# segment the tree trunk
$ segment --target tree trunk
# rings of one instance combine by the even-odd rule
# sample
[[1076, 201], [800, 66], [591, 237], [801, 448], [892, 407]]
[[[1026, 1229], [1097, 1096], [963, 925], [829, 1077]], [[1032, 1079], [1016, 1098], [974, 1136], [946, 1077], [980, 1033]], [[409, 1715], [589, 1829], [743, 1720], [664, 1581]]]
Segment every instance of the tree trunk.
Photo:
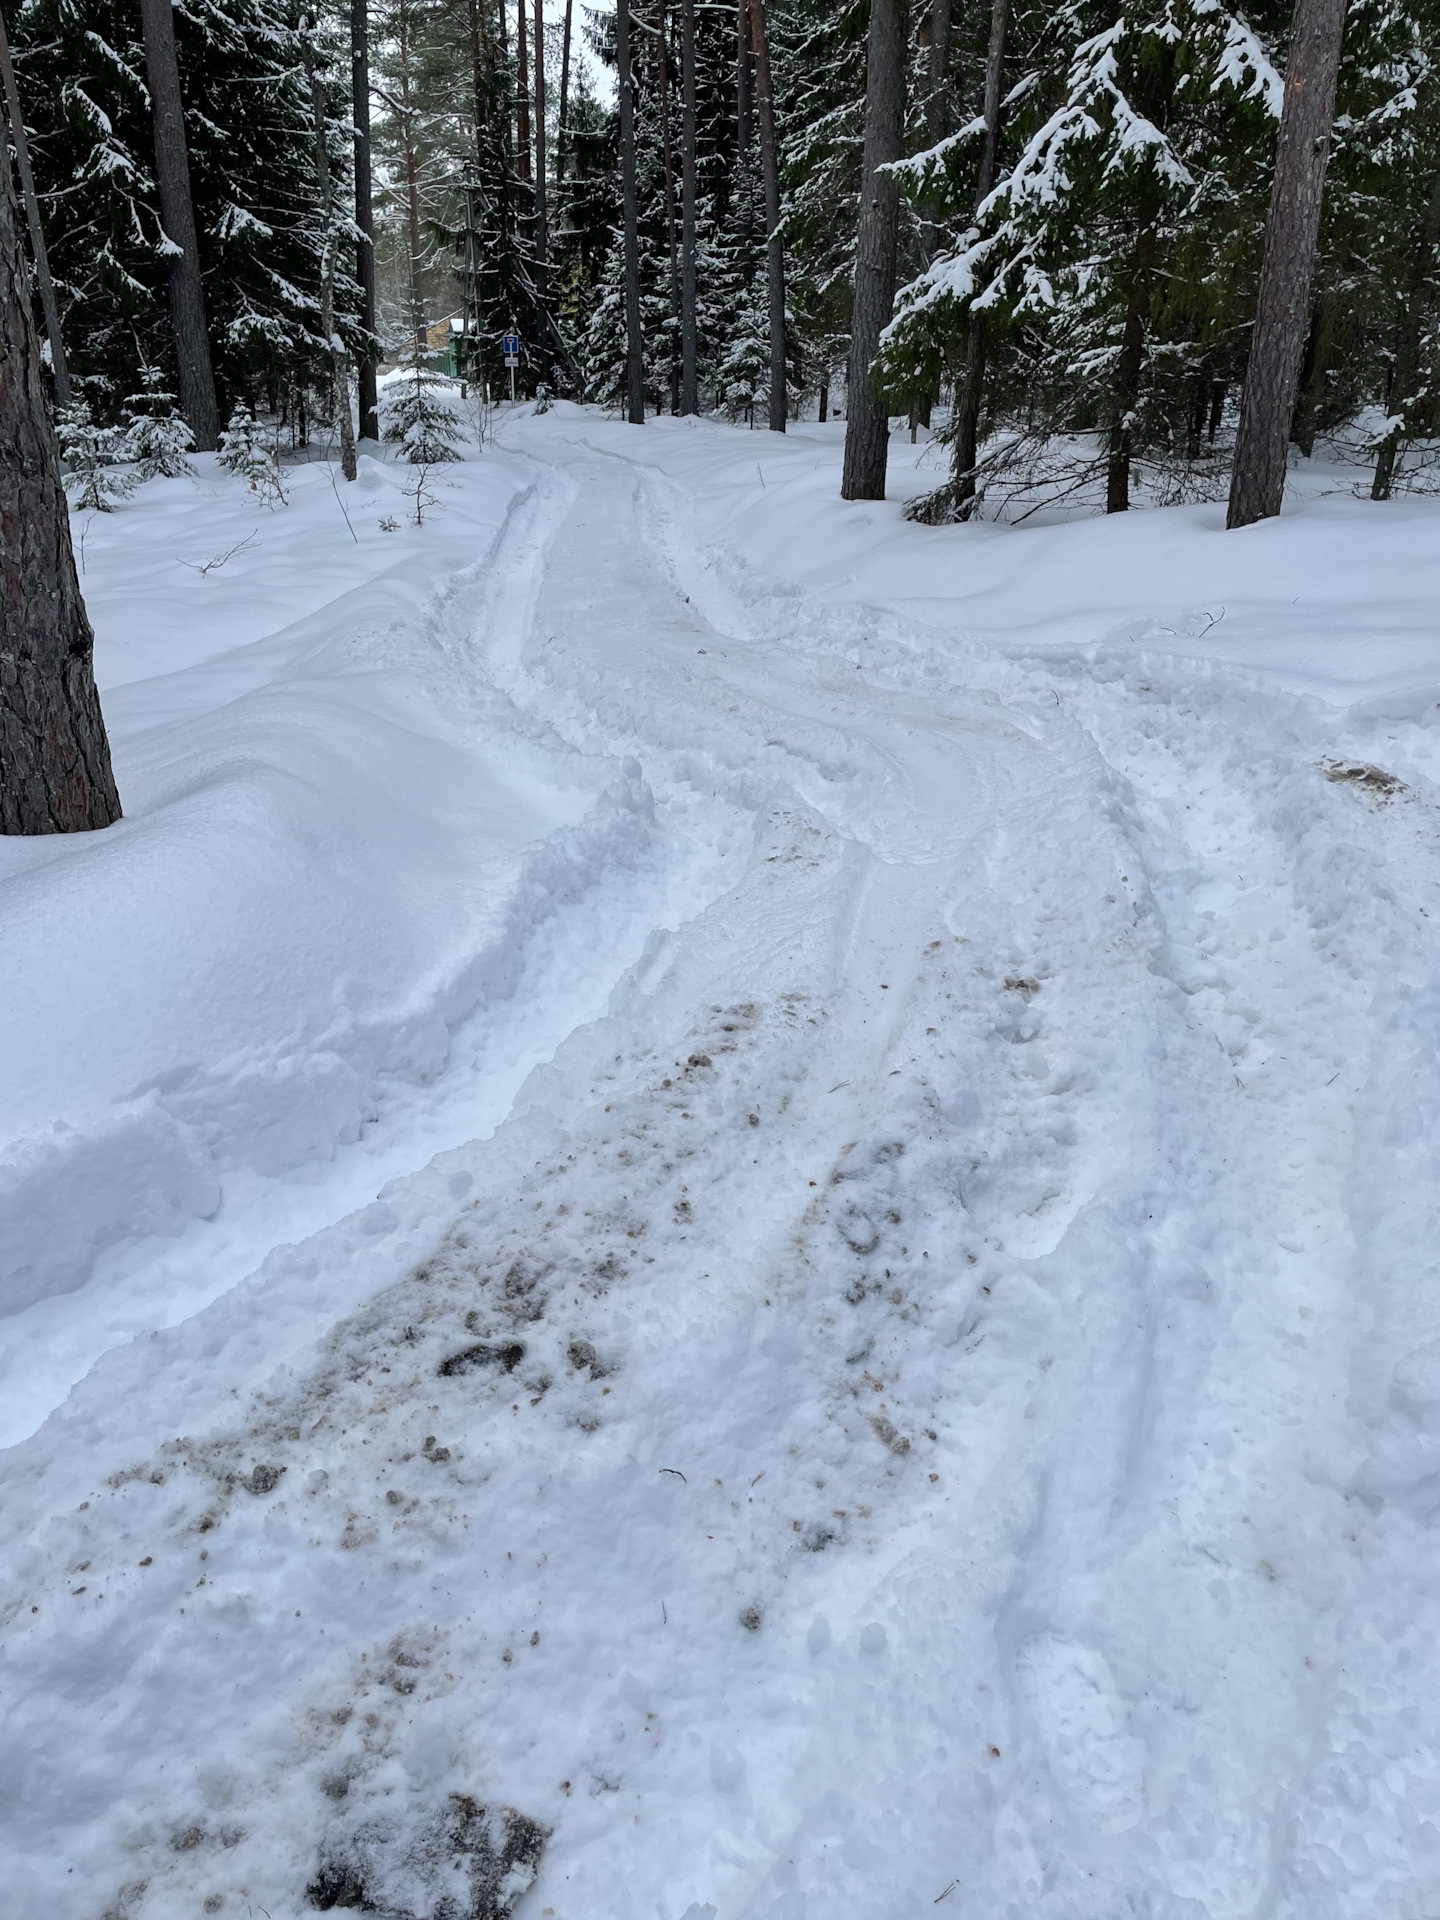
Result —
[[825, 368], [821, 374], [819, 383], [817, 419], [819, 423], [825, 423], [828, 415], [829, 390], [830, 384], [829, 369]]
[[781, 433], [786, 431], [787, 399], [785, 315], [785, 270], [782, 232], [778, 147], [764, 0], [749, 0], [766, 213], [770, 359], [769, 430]]
[[682, 70], [682, 241], [681, 320], [682, 351], [681, 412], [687, 415], [698, 414], [696, 240], [696, 151], [697, 129], [695, 41], [695, 0], [681, 0]]
[[1283, 497], [1290, 426], [1309, 313], [1309, 294], [1321, 212], [1345, 13], [1345, 0], [1295, 0], [1275, 169], [1253, 331], [1241, 407], [1226, 526], [1237, 529], [1279, 513]]
[[1136, 244], [1121, 343], [1116, 369], [1113, 418], [1108, 437], [1106, 503], [1107, 514], [1129, 510], [1133, 417], [1139, 394], [1150, 305], [1151, 284], [1155, 247], [1154, 223], [1146, 221]]
[[[926, 75], [927, 93], [925, 109], [926, 139], [932, 148], [951, 132], [953, 119], [949, 80], [952, 21], [952, 0], [932, 0], [929, 21], [929, 42], [926, 52]], [[926, 219], [921, 226], [921, 248], [924, 265], [929, 265], [935, 252], [936, 231], [932, 222]]]
[[736, 93], [737, 99], [737, 153], [742, 158], [748, 154], [752, 140], [753, 88], [753, 65], [750, 47], [748, 0], [737, 0], [737, 19]]
[[644, 423], [644, 378], [640, 304], [637, 193], [629, 6], [629, 0], [617, 0], [616, 17], [617, 83], [620, 117], [626, 334], [626, 417], [630, 424]]
[[421, 277], [422, 263], [418, 185], [418, 161], [413, 138], [413, 115], [411, 109], [411, 51], [407, 28], [402, 22], [399, 38], [401, 89], [401, 110], [399, 116], [403, 141], [407, 202], [407, 243], [413, 345], [417, 356], [425, 351], [428, 341]]
[[847, 417], [841, 493], [845, 499], [884, 499], [889, 437], [888, 401], [872, 389], [870, 370], [879, 348], [880, 335], [892, 316], [897, 264], [899, 198], [896, 177], [878, 169], [901, 158], [906, 86], [907, 40], [907, 0], [871, 0], [867, 53], [866, 110], [850, 348], [847, 378]]
[[1199, 458], [1210, 397], [1211, 381], [1209, 373], [1203, 371], [1196, 376], [1195, 392], [1190, 411], [1186, 440], [1186, 461], [1192, 464]]
[[1299, 389], [1291, 424], [1291, 438], [1306, 458], [1312, 457], [1317, 428], [1319, 408], [1330, 360], [1338, 298], [1332, 287], [1323, 287], [1315, 301], [1300, 373]]
[[15, 150], [30, 239], [31, 251], [51, 355], [51, 368], [57, 405], [67, 407], [72, 403], [68, 366], [30, 161], [28, 143], [3, 15], [0, 12], [0, 72]]
[[1376, 502], [1390, 498], [1398, 450], [1405, 433], [1403, 410], [1415, 400], [1421, 369], [1424, 330], [1430, 304], [1430, 280], [1440, 239], [1440, 174], [1435, 175], [1413, 252], [1405, 303], [1398, 320], [1395, 347], [1386, 392], [1387, 417], [1401, 416], [1402, 424], [1389, 434], [1378, 451], [1371, 496]]
[[[521, 180], [529, 183], [532, 177], [531, 169], [530, 121], [528, 54], [528, 36], [525, 17], [525, 0], [516, 0], [517, 12], [516, 52], [517, 56], [517, 110], [518, 172]], [[501, 0], [502, 10], [506, 0]]]
[[[544, 314], [549, 314], [548, 260], [548, 214], [543, 0], [534, 0], [535, 63], [534, 68], [536, 219], [535, 239], [536, 291]], [[549, 339], [543, 336], [539, 346], [542, 370], [549, 371]]]
[[[356, 270], [361, 296], [360, 324], [369, 342], [375, 341], [376, 299], [371, 163], [368, 40], [368, 0], [351, 0], [352, 110], [354, 129], [354, 198], [355, 222], [358, 232]], [[378, 440], [377, 379], [373, 345], [368, 345], [358, 371], [359, 433], [363, 439]]]
[[1207, 435], [1209, 444], [1214, 445], [1218, 431], [1222, 423], [1227, 392], [1227, 383], [1223, 381], [1216, 381], [1211, 398]]
[[32, 835], [106, 828], [122, 815], [92, 667], [93, 638], [76, 577], [58, 450], [45, 402], [40, 348], [34, 325], [28, 274], [23, 257], [8, 152], [0, 139], [0, 833]]
[[175, 251], [168, 256], [168, 296], [177, 367], [179, 405], [200, 450], [214, 450], [218, 442], [219, 424], [194, 218], [171, 0], [140, 0], [148, 82], [151, 100], [156, 172], [162, 227]]
[[324, 89], [313, 56], [313, 50], [307, 47], [315, 146], [315, 158], [324, 236], [321, 277], [321, 328], [331, 369], [332, 398], [340, 441], [342, 473], [347, 482], [357, 479], [355, 437], [350, 405], [346, 352], [336, 330], [334, 305], [335, 255], [336, 248], [330, 168], [326, 141]]
[[571, 53], [573, 0], [565, 0], [559, 109], [559, 122], [557, 133], [556, 175], [557, 190], [563, 178], [568, 120], [569, 85]]
[[658, 23], [658, 46], [659, 113], [661, 126], [665, 223], [669, 264], [670, 321], [670, 400], [672, 417], [680, 413], [682, 306], [676, 220], [669, 78], [670, 56], [666, 0], [659, 0], [657, 11]]
[[[963, 366], [956, 383], [953, 434], [953, 462], [955, 515], [962, 520], [970, 518], [977, 496], [975, 470], [978, 458], [978, 436], [987, 345], [985, 315], [973, 311], [969, 313]], [[993, 0], [985, 73], [982, 113], [985, 128], [975, 206], [977, 213], [992, 190], [998, 166], [998, 143], [1005, 42], [1008, 29], [1009, 0]]]

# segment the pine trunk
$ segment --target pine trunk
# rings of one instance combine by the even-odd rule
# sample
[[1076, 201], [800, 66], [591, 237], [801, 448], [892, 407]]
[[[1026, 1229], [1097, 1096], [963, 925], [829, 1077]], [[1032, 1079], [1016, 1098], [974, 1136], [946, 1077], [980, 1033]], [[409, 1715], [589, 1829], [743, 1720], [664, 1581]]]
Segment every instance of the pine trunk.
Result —
[[640, 301], [636, 160], [630, 36], [629, 0], [617, 0], [616, 17], [617, 85], [620, 118], [626, 335], [626, 417], [630, 424], [644, 423], [644, 380]]
[[[954, 515], [963, 521], [972, 515], [977, 497], [976, 472], [986, 350], [986, 317], [972, 310], [968, 317], [965, 357], [956, 385], [953, 428]], [[998, 166], [998, 144], [1005, 43], [1008, 29], [1009, 0], [993, 0], [985, 73], [982, 112], [984, 135], [975, 205], [977, 213], [992, 190]]]
[[1255, 317], [1238, 428], [1226, 526], [1237, 529], [1280, 513], [1283, 497], [1290, 427], [1309, 316], [1309, 297], [1323, 197], [1345, 13], [1345, 0], [1295, 0], [1278, 146]]
[[568, 124], [569, 80], [570, 74], [573, 0], [565, 0], [562, 47], [562, 56], [557, 143], [556, 170], [557, 190], [563, 178]]
[[907, 0], [872, 0], [867, 45], [866, 111], [847, 389], [846, 430], [841, 492], [844, 499], [883, 499], [885, 494], [889, 428], [887, 400], [873, 389], [870, 369], [878, 352], [881, 333], [892, 317], [897, 263], [899, 197], [896, 177], [878, 169], [901, 158], [906, 86], [907, 38]]
[[342, 474], [348, 483], [358, 476], [353, 420], [350, 405], [347, 357], [336, 330], [334, 304], [335, 258], [336, 247], [330, 167], [326, 141], [324, 88], [311, 55], [309, 66], [316, 167], [324, 235], [321, 278], [321, 328], [331, 369], [332, 398], [340, 442]]
[[785, 320], [785, 272], [781, 217], [778, 145], [764, 0], [750, 0], [751, 37], [754, 53], [757, 103], [766, 213], [770, 359], [769, 430], [781, 433], [786, 432], [787, 400]]
[[752, 139], [753, 93], [753, 68], [750, 48], [748, 0], [738, 0], [737, 10], [736, 72], [737, 118], [737, 152], [742, 159], [749, 151]]
[[[525, 0], [516, 0], [517, 110], [518, 171], [520, 179], [528, 184], [531, 180], [531, 150], [528, 54], [528, 35], [525, 17]], [[506, 0], [501, 0], [502, 10]]]
[[31, 251], [51, 355], [51, 367], [56, 403], [63, 408], [72, 404], [68, 368], [39, 207], [30, 163], [28, 143], [3, 13], [0, 13], [0, 71], [31, 243]]
[[1312, 457], [1318, 422], [1318, 417], [1332, 350], [1337, 304], [1335, 289], [1323, 287], [1315, 301], [1302, 362], [1298, 393], [1291, 424], [1291, 439], [1306, 458]]
[[398, 42], [400, 69], [400, 101], [398, 117], [403, 143], [403, 160], [406, 185], [408, 274], [410, 297], [411, 339], [416, 356], [423, 353], [428, 343], [422, 283], [422, 262], [418, 181], [418, 159], [414, 142], [414, 114], [412, 106], [411, 47], [407, 22], [402, 18]]
[[178, 402], [199, 450], [214, 450], [218, 443], [219, 423], [194, 216], [171, 0], [140, 0], [148, 82], [151, 101], [156, 173], [162, 227], [174, 250], [168, 258], [168, 299], [176, 359]]
[[680, 413], [682, 306], [675, 200], [669, 83], [670, 55], [666, 0], [660, 0], [657, 12], [659, 23], [658, 49], [659, 107], [662, 136], [664, 203], [668, 257], [671, 331], [669, 360], [671, 413], [677, 417]]
[[1440, 173], [1433, 181], [1413, 253], [1405, 303], [1398, 321], [1394, 353], [1387, 386], [1386, 413], [1403, 421], [1387, 437], [1378, 452], [1371, 496], [1376, 502], [1390, 498], [1398, 450], [1405, 432], [1403, 409], [1415, 402], [1420, 379], [1424, 330], [1431, 301], [1431, 280], [1440, 238]]
[[[952, 129], [952, 119], [949, 75], [952, 28], [952, 0], [932, 0], [929, 22], [929, 43], [926, 52], [926, 73], [927, 95], [925, 109], [926, 138], [930, 146], [936, 146]], [[922, 223], [920, 239], [923, 264], [929, 266], [935, 252], [936, 228], [928, 219]]]
[[1153, 224], [1145, 224], [1136, 247], [1120, 350], [1116, 366], [1112, 421], [1108, 435], [1106, 514], [1129, 511], [1133, 417], [1139, 394], [1149, 316], [1155, 237]]
[[[542, 314], [548, 318], [549, 309], [548, 260], [548, 221], [545, 70], [543, 0], [534, 0], [534, 69], [536, 221], [535, 238], [536, 290]], [[548, 338], [537, 342], [542, 373], [548, 373], [550, 357]]]
[[698, 413], [696, 235], [696, 149], [697, 129], [695, 41], [695, 0], [681, 0], [682, 70], [682, 232], [681, 319], [682, 354], [681, 411], [688, 416]]
[[[352, 110], [354, 129], [354, 215], [358, 232], [356, 272], [361, 295], [360, 324], [369, 342], [375, 339], [376, 305], [370, 127], [368, 0], [351, 0]], [[376, 363], [370, 346], [358, 369], [359, 435], [364, 439], [379, 440]]]
[[92, 666], [93, 638], [76, 577], [58, 450], [46, 407], [41, 360], [5, 142], [0, 141], [0, 833], [30, 835], [98, 829], [111, 825], [122, 816]]

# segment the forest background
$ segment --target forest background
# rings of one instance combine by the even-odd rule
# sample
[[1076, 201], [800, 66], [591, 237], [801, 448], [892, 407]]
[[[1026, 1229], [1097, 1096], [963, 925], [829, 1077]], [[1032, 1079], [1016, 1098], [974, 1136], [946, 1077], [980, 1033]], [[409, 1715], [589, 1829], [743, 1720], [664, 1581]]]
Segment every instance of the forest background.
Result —
[[[445, 361], [468, 382], [502, 391], [504, 332], [521, 332], [520, 394], [555, 393], [646, 411], [713, 412], [753, 423], [860, 408], [936, 430], [953, 448], [951, 473], [911, 514], [941, 521], [1030, 498], [1183, 499], [1224, 493], [1250, 349], [1285, 85], [1315, 0], [1239, 13], [1213, 0], [1071, 0], [1060, 6], [845, 0], [648, 0], [623, 14], [569, 0], [550, 17], [509, 0], [363, 0], [342, 11], [284, 0], [187, 0], [170, 9], [215, 423], [265, 417], [295, 446], [350, 425], [375, 433], [374, 365]], [[61, 433], [73, 467], [125, 452], [118, 428], [178, 411], [195, 445], [213, 445], [176, 300], [178, 247], [165, 208], [166, 149], [149, 14], [116, 0], [26, 0], [11, 10], [12, 121], [23, 120], [70, 402], [80, 412]], [[1436, 423], [1435, 253], [1440, 237], [1439, 9], [1353, 0], [1345, 19], [1313, 272], [1308, 274], [1290, 439], [1303, 455], [1323, 432], [1345, 434], [1374, 464], [1373, 491], [1425, 484]], [[883, 226], [879, 294], [863, 215]], [[883, 493], [883, 450], [853, 489]], [[855, 327], [858, 243], [864, 312]]]

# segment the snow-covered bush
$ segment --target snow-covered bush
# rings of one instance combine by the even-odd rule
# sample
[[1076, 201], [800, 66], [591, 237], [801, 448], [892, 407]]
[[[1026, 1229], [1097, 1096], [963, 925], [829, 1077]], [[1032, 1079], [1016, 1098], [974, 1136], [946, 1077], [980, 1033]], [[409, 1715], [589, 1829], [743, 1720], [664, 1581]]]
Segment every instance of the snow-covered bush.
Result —
[[267, 438], [263, 425], [256, 420], [249, 407], [242, 402], [233, 411], [227, 429], [221, 434], [218, 461], [221, 466], [245, 479], [252, 490], [272, 506], [286, 504], [288, 498], [279, 463], [277, 450]]
[[456, 449], [463, 433], [452, 402], [459, 396], [458, 383], [427, 366], [423, 353], [413, 345], [404, 356], [402, 376], [389, 383], [381, 395], [382, 439], [399, 447], [400, 457], [411, 465], [428, 466], [458, 461], [462, 457]]
[[141, 369], [142, 391], [127, 398], [123, 414], [127, 424], [123, 442], [125, 457], [135, 463], [135, 479], [142, 482], [157, 477], [193, 476], [197, 471], [187, 456], [194, 444], [191, 429], [175, 409], [175, 396], [160, 386], [162, 376], [158, 368], [146, 367]]
[[123, 436], [115, 429], [95, 423], [87, 400], [80, 398], [70, 407], [57, 411], [56, 430], [65, 466], [65, 485], [76, 508], [111, 512], [114, 502], [131, 494], [137, 483], [137, 476], [116, 466], [123, 453]]

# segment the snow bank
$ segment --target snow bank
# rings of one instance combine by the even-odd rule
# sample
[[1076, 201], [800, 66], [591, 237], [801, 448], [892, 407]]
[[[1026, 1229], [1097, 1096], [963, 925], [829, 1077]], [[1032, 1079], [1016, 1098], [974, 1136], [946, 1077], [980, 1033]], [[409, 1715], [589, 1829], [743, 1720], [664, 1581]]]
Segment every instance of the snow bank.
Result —
[[[503, 532], [537, 507], [530, 470], [493, 456], [447, 470], [426, 526], [407, 523], [406, 470], [365, 460], [357, 486], [342, 495], [322, 465], [291, 472], [291, 506], [271, 514], [226, 474], [151, 484], [133, 505], [76, 527], [126, 819], [107, 835], [0, 845], [0, 969], [11, 986], [0, 1008], [0, 1314], [13, 1314], [88, 1282], [99, 1260], [114, 1292], [153, 1261], [156, 1240], [221, 1214], [231, 1278], [257, 1263], [279, 1224], [306, 1230], [292, 1203], [297, 1180], [323, 1219], [363, 1198], [350, 1182], [327, 1202], [323, 1177], [339, 1151], [384, 1132], [387, 1113], [445, 1072], [457, 1028], [511, 996], [537, 930], [605, 868], [633, 868], [654, 834], [651, 801], [632, 773], [566, 749], [541, 728], [493, 726], [505, 704], [470, 659], [476, 614], [502, 590], [493, 566]], [[188, 1309], [225, 1278], [199, 1274], [177, 1294], [171, 1274], [140, 1290], [138, 1325]], [[13, 1435], [38, 1401], [17, 1380], [6, 1411]], [[257, 1240], [233, 1224], [252, 1205], [272, 1210]], [[126, 1325], [124, 1310], [88, 1358]], [[391, 1168], [361, 1174], [373, 1190]]]

